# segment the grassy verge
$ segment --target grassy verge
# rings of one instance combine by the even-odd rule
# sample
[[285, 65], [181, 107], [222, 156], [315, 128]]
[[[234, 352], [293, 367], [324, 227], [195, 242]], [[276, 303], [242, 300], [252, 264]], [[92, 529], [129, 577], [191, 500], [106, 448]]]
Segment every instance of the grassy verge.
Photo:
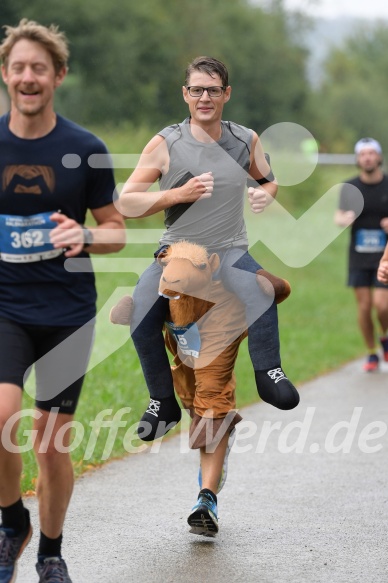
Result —
[[[101, 262], [96, 275], [99, 313], [96, 340], [92, 361], [92, 367], [86, 378], [77, 413], [72, 456], [75, 470], [77, 475], [106, 461], [123, 455], [140, 445], [134, 437], [134, 426], [148, 401], [148, 393], [127, 328], [115, 326], [108, 323], [109, 308], [125, 293], [131, 293], [137, 279], [136, 272], [139, 268], [134, 258], [145, 258], [144, 268], [150, 261], [155, 244], [131, 244], [119, 254], [104, 259], [111, 268], [117, 258], [125, 262], [127, 272], [105, 272]], [[279, 315], [283, 365], [289, 377], [298, 385], [362, 354], [362, 345], [355, 319], [355, 308], [351, 292], [344, 285], [345, 278], [347, 233], [343, 233], [307, 265], [301, 268], [288, 267], [260, 242], [253, 246], [252, 253], [265, 268], [289, 280], [293, 290], [289, 299], [279, 306]], [[279, 201], [291, 210], [294, 216], [299, 216], [332, 185], [348, 176], [349, 168], [332, 170], [318, 169], [312, 178], [301, 186], [281, 190]], [[238, 384], [237, 393], [239, 407], [255, 402], [258, 398], [245, 340], [240, 350], [236, 372]], [[24, 492], [33, 492], [35, 488], [36, 464], [31, 450], [23, 453], [24, 468], [23, 487]], [[161, 216], [141, 221], [128, 221], [127, 228], [161, 228]], [[31, 415], [22, 420], [19, 434], [21, 443], [29, 450]], [[103, 134], [112, 152], [126, 151], [126, 141], [122, 139], [120, 148], [115, 148]], [[33, 400], [26, 394], [24, 404], [25, 410], [33, 408]], [[110, 429], [103, 424], [107, 421], [112, 421]], [[128, 149], [132, 154], [139, 148]], [[255, 218], [251, 214], [249, 224]], [[309, 245], [308, 239], [301, 245]]]

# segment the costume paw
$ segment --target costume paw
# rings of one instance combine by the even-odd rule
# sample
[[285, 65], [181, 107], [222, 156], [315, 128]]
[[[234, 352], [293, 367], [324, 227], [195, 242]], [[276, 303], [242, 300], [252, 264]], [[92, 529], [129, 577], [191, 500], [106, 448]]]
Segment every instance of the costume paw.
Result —
[[266, 294], [271, 295], [274, 293], [274, 297], [277, 304], [282, 302], [287, 299], [291, 292], [291, 287], [288, 281], [284, 279], [278, 277], [263, 269], [261, 269], [256, 272], [257, 277], [257, 281], [261, 288]]
[[133, 300], [131, 296], [124, 296], [118, 303], [118, 304], [111, 309], [109, 316], [110, 322], [115, 324], [130, 326], [131, 318], [133, 310]]

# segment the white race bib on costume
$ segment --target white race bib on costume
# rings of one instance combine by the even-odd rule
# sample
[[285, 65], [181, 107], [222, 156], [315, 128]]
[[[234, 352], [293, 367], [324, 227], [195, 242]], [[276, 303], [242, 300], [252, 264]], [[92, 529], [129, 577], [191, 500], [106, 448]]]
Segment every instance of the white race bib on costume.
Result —
[[196, 358], [199, 358], [199, 356], [201, 345], [201, 340], [199, 331], [196, 323], [192, 323], [185, 326], [177, 326], [172, 322], [169, 321], [165, 324], [174, 337], [182, 354]]
[[49, 240], [48, 232], [58, 225], [49, 218], [54, 211], [29, 216], [7, 215], [0, 215], [0, 260], [13, 263], [26, 263], [39, 261], [53, 258], [62, 254], [63, 249], [55, 249]]

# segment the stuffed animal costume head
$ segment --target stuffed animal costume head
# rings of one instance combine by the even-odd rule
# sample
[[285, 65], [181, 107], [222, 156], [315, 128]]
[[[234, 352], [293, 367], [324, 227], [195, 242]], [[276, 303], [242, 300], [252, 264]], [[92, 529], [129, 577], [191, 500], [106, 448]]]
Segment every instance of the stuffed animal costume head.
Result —
[[158, 261], [163, 268], [159, 286], [159, 294], [169, 299], [171, 319], [176, 326], [185, 326], [199, 319], [199, 315], [194, 308], [199, 299], [206, 301], [212, 285], [212, 275], [218, 269], [220, 262], [218, 255], [214, 253], [208, 256], [206, 248], [186, 241], [172, 244], [163, 255], [158, 257]]

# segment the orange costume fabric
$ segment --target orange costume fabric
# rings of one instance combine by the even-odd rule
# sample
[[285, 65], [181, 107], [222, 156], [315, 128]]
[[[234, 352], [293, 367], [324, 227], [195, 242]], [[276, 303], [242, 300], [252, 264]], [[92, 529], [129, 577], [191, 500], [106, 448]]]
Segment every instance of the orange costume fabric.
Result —
[[209, 445], [209, 436], [216, 436], [222, 421], [228, 416], [228, 430], [232, 429], [242, 418], [235, 410], [236, 404], [235, 392], [236, 384], [234, 369], [240, 343], [247, 335], [244, 306], [236, 297], [225, 289], [221, 281], [213, 281], [207, 299], [194, 298], [195, 321], [197, 322], [201, 341], [201, 346], [198, 358], [183, 354], [171, 332], [167, 329], [165, 335], [166, 346], [174, 357], [172, 372], [175, 389], [184, 407], [189, 410], [193, 420], [190, 429], [190, 447], [197, 448]]

